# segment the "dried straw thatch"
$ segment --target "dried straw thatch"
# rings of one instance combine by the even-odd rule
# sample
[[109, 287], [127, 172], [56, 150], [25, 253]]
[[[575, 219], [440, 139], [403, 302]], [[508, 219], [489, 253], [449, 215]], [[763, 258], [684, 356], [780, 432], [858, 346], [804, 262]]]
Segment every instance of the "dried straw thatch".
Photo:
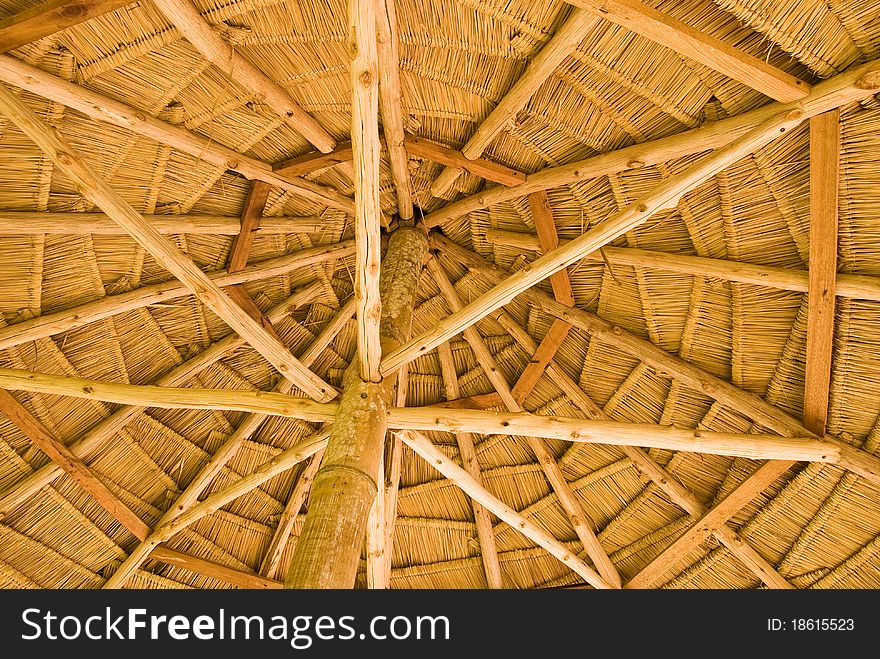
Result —
[[[811, 255], [810, 131], [806, 122], [788, 134], [752, 150], [613, 243], [567, 268], [575, 305], [800, 419], [804, 414], [809, 310], [806, 289], [622, 262], [632, 248], [805, 273]], [[0, 367], [126, 384], [271, 391], [281, 381], [277, 371], [195, 296], [177, 294], [99, 313], [105, 303], [170, 280], [168, 272], [140, 243], [93, 215], [100, 210], [13, 121], [0, 113]], [[482, 150], [483, 160], [529, 174], [673, 135], [762, 107], [771, 101], [758, 90], [609, 20], [585, 21], [580, 38]], [[315, 151], [309, 141], [228, 70], [209, 63], [150, 0], [140, 1], [26, 43], [3, 55], [196, 134], [262, 163], [280, 163]], [[880, 485], [838, 464], [796, 462], [783, 470], [728, 516], [726, 530], [696, 540], [648, 585], [675, 588], [754, 588], [767, 583], [724, 538], [737, 537], [791, 586], [801, 588], [880, 588]], [[408, 134], [467, 151], [470, 139], [569, 19], [582, 11], [556, 0], [395, 0], [403, 128]], [[236, 170], [10, 85], [20, 99], [50, 125], [122, 199], [157, 225], [204, 271], [219, 276], [226, 266], [251, 183]], [[880, 448], [880, 221], [880, 97], [867, 93], [840, 108], [838, 281], [874, 286], [875, 296], [836, 297], [826, 433], [873, 456]], [[155, 527], [206, 464], [254, 416], [241, 411], [145, 408], [17, 390], [13, 395], [51, 434], [71, 447], [88, 438], [82, 458], [99, 480], [149, 528]], [[653, 448], [645, 452], [697, 502], [689, 511], [637, 466], [627, 447], [555, 441], [543, 441], [624, 584], [673, 544], [705, 509], [711, 509], [755, 474], [762, 463], [745, 457]], [[140, 542], [66, 473], [35, 481], [51, 462], [16, 423], [0, 413], [0, 587], [100, 588]], [[273, 80], [339, 143], [351, 139], [352, 90], [346, 1], [195, 0], [196, 7], [234, 49]], [[574, 325], [559, 346], [553, 365], [521, 402], [533, 414], [584, 417], [583, 408], [560, 381], [572, 380], [609, 420], [732, 433], [772, 434], [777, 430], [625, 350], [609, 336]], [[646, 0], [646, 4], [806, 82], [814, 84], [880, 56], [880, 2], [876, 1]], [[479, 588], [488, 586], [483, 540], [471, 499], [406, 445], [403, 449], [389, 584], [395, 588]], [[172, 536], [166, 547], [244, 573], [282, 581], [308, 510], [309, 463], [301, 461]], [[357, 258], [352, 250], [245, 280], [245, 288], [291, 352], [300, 356], [354, 295]], [[483, 487], [591, 565], [592, 561], [526, 437], [473, 435]], [[706, 158], [696, 149], [590, 177], [574, 177], [546, 190], [560, 242], [575, 239]], [[522, 271], [541, 254], [534, 207], [524, 193], [443, 217], [434, 230], [506, 271]], [[295, 191], [272, 186], [249, 258], [250, 265], [354, 238], [354, 216]], [[556, 319], [530, 297], [521, 296], [475, 324], [501, 375], [513, 387], [533, 355], [508, 329], [513, 322], [540, 344]], [[585, 579], [508, 524], [490, 517], [504, 588], [583, 585]], [[271, 416], [244, 438], [201, 495], [218, 493], [315, 431], [317, 424]], [[463, 170], [443, 192], [431, 187], [446, 167], [427, 158], [409, 157], [406, 167], [418, 220], [496, 184]], [[125, 583], [131, 588], [228, 588], [232, 581], [212, 572], [149, 558]], [[425, 407], [447, 401], [450, 390], [441, 352], [434, 348], [409, 363], [405, 404]], [[460, 398], [496, 393], [496, 386], [470, 343], [456, 334], [448, 344]], [[312, 370], [337, 388], [357, 346], [357, 322], [351, 318], [312, 363]], [[465, 305], [493, 287], [493, 277], [440, 248], [436, 259]], [[430, 332], [450, 313], [450, 304], [426, 268], [419, 281], [412, 335]], [[304, 174], [305, 179], [351, 198], [354, 170], [347, 161]], [[399, 213], [392, 165], [383, 149], [379, 173], [380, 203], [387, 217]], [[462, 449], [452, 433], [428, 432], [442, 453], [460, 462]], [[34, 6], [39, 0], [2, 0], [0, 23]], [[48, 322], [71, 309], [96, 314], [62, 328]], [[279, 560], [266, 567], [278, 527], [290, 533]], [[223, 340], [229, 349], [185, 371]], [[357, 585], [367, 586], [366, 552]], [[303, 502], [289, 520], [291, 495]], [[211, 220], [228, 230], [198, 228]], [[535, 288], [553, 292], [547, 279]]]

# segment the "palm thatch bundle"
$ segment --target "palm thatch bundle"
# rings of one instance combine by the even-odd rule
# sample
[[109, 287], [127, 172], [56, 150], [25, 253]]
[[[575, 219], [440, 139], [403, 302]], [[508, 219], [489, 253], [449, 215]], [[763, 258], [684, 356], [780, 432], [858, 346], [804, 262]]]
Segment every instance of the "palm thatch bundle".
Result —
[[[356, 587], [443, 588], [614, 586], [685, 588], [880, 588], [880, 221], [880, 2], [761, 0], [530, 1], [460, 0], [139, 0], [130, 4], [100, 0], [94, 17], [55, 24], [40, 16], [41, 0], [6, 0], [0, 7], [0, 287], [0, 387], [12, 396], [0, 399], [0, 588], [280, 588], [296, 568], [335, 445], [308, 444], [332, 425], [302, 414], [314, 392], [272, 360], [296, 356], [324, 386], [338, 427], [354, 370], [372, 367], [397, 388], [369, 385], [389, 411], [370, 479], [379, 496], [357, 525]], [[371, 358], [364, 338], [381, 339], [363, 297], [383, 287], [364, 250], [393, 254], [386, 237], [415, 225], [429, 249], [410, 285], [411, 327]], [[376, 41], [349, 25], [353, 6], [373, 25], [391, 8], [390, 41], [378, 40], [376, 79], [353, 87], [352, 55], [367, 57]], [[232, 328], [228, 308], [170, 268], [157, 240], [231, 296], [251, 333]], [[192, 10], [225, 54], [217, 60], [168, 7]], [[223, 402], [273, 390], [294, 412], [252, 410]], [[176, 398], [163, 405], [144, 387], [140, 405], [113, 397], [115, 385], [159, 385]], [[157, 234], [145, 240], [108, 207], [108, 193]], [[684, 39], [665, 44], [654, 28], [659, 19], [712, 45], [707, 51]], [[33, 133], [44, 129], [80, 160], [85, 180]], [[585, 425], [576, 442], [545, 432], [548, 415]], [[829, 451], [815, 461], [784, 457], [793, 436]], [[417, 408], [430, 427], [394, 425], [400, 407]], [[460, 410], [483, 411], [494, 432], [473, 430]], [[604, 432], [641, 432], [631, 443], [588, 434], [600, 421]], [[507, 414], [536, 429], [534, 435], [507, 434]], [[496, 305], [486, 303], [498, 287], [524, 284]], [[691, 444], [669, 444], [669, 429], [691, 431]], [[217, 405], [194, 405], [203, 389], [219, 392]], [[611, 222], [641, 213], [645, 216], [602, 235]], [[459, 306], [481, 311], [453, 328]], [[549, 267], [557, 242], [571, 257]], [[315, 123], [278, 110], [280, 99]], [[36, 115], [38, 128], [27, 127], [22, 108]], [[193, 518], [165, 534], [182, 511]], [[87, 182], [110, 186], [103, 197]]]

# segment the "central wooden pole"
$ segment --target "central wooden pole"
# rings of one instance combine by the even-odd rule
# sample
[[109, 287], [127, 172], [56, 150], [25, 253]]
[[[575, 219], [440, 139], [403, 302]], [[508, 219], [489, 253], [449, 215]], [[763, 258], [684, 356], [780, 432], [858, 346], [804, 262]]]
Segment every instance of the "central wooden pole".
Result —
[[[340, 400], [331, 435], [322, 464], [314, 480], [309, 508], [301, 535], [295, 549], [285, 586], [289, 588], [353, 588], [364, 542], [369, 510], [376, 497], [379, 466], [387, 427], [385, 410], [391, 405], [396, 374], [375, 383], [361, 380], [356, 354], [343, 377], [344, 392]], [[419, 277], [428, 246], [426, 234], [420, 229], [402, 226], [391, 235], [387, 252], [382, 264], [379, 288], [381, 303], [380, 341], [383, 354], [405, 343], [408, 337]]]

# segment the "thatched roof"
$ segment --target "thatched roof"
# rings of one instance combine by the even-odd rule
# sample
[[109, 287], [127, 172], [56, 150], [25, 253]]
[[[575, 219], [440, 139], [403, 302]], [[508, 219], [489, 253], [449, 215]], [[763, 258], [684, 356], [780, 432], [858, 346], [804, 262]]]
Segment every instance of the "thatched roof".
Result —
[[[627, 446], [542, 439], [624, 584], [659, 556], [671, 562], [644, 585], [683, 588], [751, 588], [785, 581], [798, 588], [880, 587], [880, 480], [873, 461], [880, 442], [880, 165], [880, 104], [876, 70], [847, 84], [858, 92], [822, 109], [839, 106], [839, 181], [811, 186], [810, 118], [774, 140], [764, 140], [599, 250], [589, 249], [565, 269], [579, 315], [521, 407], [536, 414], [667, 426], [758, 437], [768, 451], [782, 435], [827, 434], [828, 459], [763, 461], [741, 450], [673, 450], [649, 438], [637, 454]], [[395, 0], [402, 129], [412, 137], [453, 151], [427, 157], [410, 141], [405, 169], [418, 223], [431, 226], [434, 260], [466, 305], [500, 281], [473, 258], [519, 273], [544, 252], [545, 217], [536, 218], [543, 190], [560, 242], [579, 238], [718, 152], [753, 124], [713, 133], [716, 122], [783, 111], [880, 55], [880, 1], [648, 0], [650, 7], [767, 64], [781, 82], [775, 101], [756, 73], [737, 77], [610, 20], [590, 13], [591, 1], [469, 0]], [[356, 352], [354, 214], [351, 154], [315, 165], [316, 148], [266, 96], [242, 85], [241, 70], [211, 64], [151, 0], [142, 0], [14, 46], [0, 61], [0, 79], [86, 162], [88, 168], [208, 274], [223, 275], [254, 179], [295, 158], [286, 189], [272, 181], [251, 250], [239, 281], [292, 353], [298, 356], [336, 319], [338, 331], [310, 364], [313, 372], [335, 388]], [[280, 373], [121, 228], [17, 124], [0, 114], [0, 368], [122, 384], [272, 391]], [[93, 476], [151, 530], [220, 448], [246, 424], [253, 426], [201, 493], [218, 493], [317, 430], [317, 423], [276, 415], [261, 421], [240, 408], [182, 409], [127, 405], [96, 388], [74, 397], [14, 383], [8, 370], [3, 385], [47, 433], [69, 447]], [[0, 587], [98, 588], [140, 543], [130, 524], [110, 513], [37, 447], [34, 428], [0, 412]], [[339, 145], [352, 138], [352, 91], [346, 1], [196, 0], [195, 6], [233, 50], [279, 86]], [[125, 585], [148, 588], [220, 588], [282, 580], [309, 506], [307, 485], [317, 466], [305, 459], [176, 533], [134, 572]], [[488, 584], [472, 499], [407, 446], [402, 447], [389, 585], [394, 588], [482, 588]], [[594, 564], [526, 436], [472, 434], [481, 484], [489, 492], [590, 564]], [[471, 342], [457, 333], [409, 362], [405, 405], [418, 408], [447, 402], [455, 388], [470, 407], [506, 410]], [[547, 280], [474, 324], [508, 386], [515, 386], [556, 319], [548, 300], [561, 292]], [[584, 578], [507, 523], [491, 518], [505, 588], [583, 585]], [[815, 232], [821, 188], [839, 191], [837, 249], [823, 267], [837, 293], [831, 329], [810, 327], [811, 246], [828, 237]], [[577, 36], [486, 144], [473, 153], [473, 136], [555, 36], [574, 28]], [[419, 283], [411, 336], [430, 334], [452, 310], [428, 267]], [[381, 208], [396, 226], [401, 181], [383, 147], [379, 179]], [[144, 131], [151, 117], [202, 138], [193, 151]], [[0, 44], [8, 26], [42, 0], [3, 0], [0, 4]], [[460, 444], [451, 432], [426, 433], [446, 456], [460, 462]], [[52, 91], [39, 71], [93, 94], [77, 100]], [[137, 119], [113, 121], [116, 110], [94, 109], [97, 96], [129, 105]], [[443, 156], [465, 165], [460, 151], [486, 169], [444, 174]], [[596, 156], [628, 148], [620, 165], [597, 165]], [[655, 141], [698, 129], [686, 148]], [[821, 386], [823, 346], [831, 350], [830, 385]], [[453, 361], [458, 383], [443, 379], [442, 352]], [[752, 493], [727, 512], [715, 508], [748, 490]], [[380, 113], [386, 145], [394, 142], [389, 120]], [[706, 533], [693, 532], [704, 513], [713, 521]], [[693, 364], [703, 384], [677, 370]], [[278, 560], [266, 560], [285, 529]], [[710, 258], [670, 262], [664, 255]], [[365, 554], [358, 585], [367, 584]]]

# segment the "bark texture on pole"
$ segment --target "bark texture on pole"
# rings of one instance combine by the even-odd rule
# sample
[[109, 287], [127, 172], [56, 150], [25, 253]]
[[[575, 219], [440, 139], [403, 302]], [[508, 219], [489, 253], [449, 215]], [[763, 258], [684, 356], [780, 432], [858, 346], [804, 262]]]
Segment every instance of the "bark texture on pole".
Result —
[[[361, 381], [356, 355], [343, 377], [344, 392], [341, 397], [330, 440], [312, 488], [311, 501], [302, 532], [295, 549], [285, 586], [289, 588], [350, 588], [354, 586], [364, 541], [369, 512], [377, 493], [377, 478], [387, 425], [386, 420], [387, 407], [391, 404], [396, 374], [376, 383]], [[380, 338], [383, 353], [398, 347], [407, 340], [422, 265], [428, 246], [427, 237], [421, 229], [403, 226], [392, 234], [381, 271], [380, 292], [382, 307]]]

